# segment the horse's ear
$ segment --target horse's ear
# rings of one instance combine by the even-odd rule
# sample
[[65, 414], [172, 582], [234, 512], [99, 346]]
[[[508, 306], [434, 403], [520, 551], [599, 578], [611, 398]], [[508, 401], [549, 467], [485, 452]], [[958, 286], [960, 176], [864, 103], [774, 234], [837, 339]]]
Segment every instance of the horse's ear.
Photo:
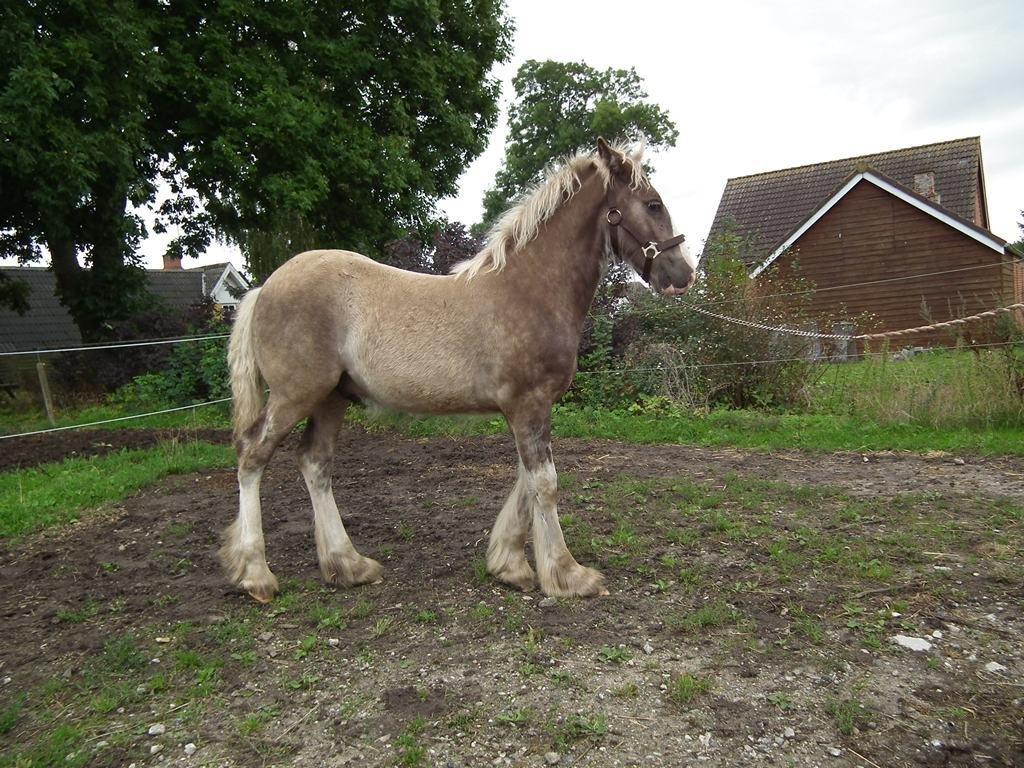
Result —
[[611, 147], [602, 137], [598, 137], [597, 142], [597, 151], [599, 157], [613, 174], [621, 174], [624, 169], [625, 156], [620, 152]]
[[635, 164], [639, 165], [642, 161], [647, 147], [647, 142], [646, 137], [642, 136], [641, 137], [631, 154], [631, 161]]

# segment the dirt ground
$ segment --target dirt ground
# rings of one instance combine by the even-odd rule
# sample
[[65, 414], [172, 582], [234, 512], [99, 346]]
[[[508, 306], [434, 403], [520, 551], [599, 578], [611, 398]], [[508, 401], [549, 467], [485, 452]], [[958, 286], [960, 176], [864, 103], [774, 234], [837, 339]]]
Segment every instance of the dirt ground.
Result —
[[[219, 532], [235, 515], [237, 487], [231, 470], [172, 477], [69, 527], [0, 545], [0, 764], [247, 766], [253, 765], [906, 766], [1024, 766], [1024, 460], [939, 456], [773, 453], [561, 439], [554, 450], [562, 488], [560, 507], [567, 540], [580, 561], [603, 570], [611, 595], [592, 600], [551, 600], [506, 589], [487, 578], [482, 566], [489, 528], [515, 477], [514, 448], [509, 438], [410, 439], [348, 426], [340, 440], [334, 485], [348, 530], [359, 550], [385, 564], [383, 582], [351, 590], [334, 590], [319, 582], [306, 491], [294, 463], [294, 440], [280, 449], [263, 481], [263, 511], [269, 563], [284, 587], [273, 605], [259, 606], [227, 586], [215, 561]], [[4, 448], [4, 467], [150, 444], [167, 434], [123, 431], [64, 434]]]

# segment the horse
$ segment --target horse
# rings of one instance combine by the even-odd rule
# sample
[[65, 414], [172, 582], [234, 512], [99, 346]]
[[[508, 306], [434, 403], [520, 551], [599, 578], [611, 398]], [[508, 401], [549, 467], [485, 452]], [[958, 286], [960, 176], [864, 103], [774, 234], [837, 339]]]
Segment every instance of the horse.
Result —
[[[557, 512], [557, 476], [551, 449], [551, 409], [573, 380], [584, 319], [611, 258], [629, 263], [654, 291], [668, 297], [684, 294], [694, 281], [694, 272], [662, 200], [642, 168], [642, 153], [598, 139], [596, 152], [579, 153], [554, 169], [499, 219], [480, 252], [445, 275], [413, 274], [344, 250], [313, 250], [293, 256], [240, 302], [228, 348], [239, 493], [238, 517], [226, 530], [219, 558], [231, 582], [259, 602], [270, 602], [279, 586], [266, 561], [260, 502], [260, 479], [276, 448], [303, 418], [307, 423], [298, 448], [298, 463], [313, 505], [315, 544], [324, 581], [347, 587], [379, 581], [382, 565], [358, 552], [346, 532], [331, 488], [335, 442], [349, 404], [369, 401], [390, 409], [418, 414], [499, 413], [507, 419], [518, 453], [518, 475], [490, 533], [486, 559], [488, 572], [499, 581], [528, 592], [537, 585], [547, 597], [608, 595], [600, 572], [577, 562], [565, 543]], [[531, 521], [536, 574], [526, 558], [525, 546]]]

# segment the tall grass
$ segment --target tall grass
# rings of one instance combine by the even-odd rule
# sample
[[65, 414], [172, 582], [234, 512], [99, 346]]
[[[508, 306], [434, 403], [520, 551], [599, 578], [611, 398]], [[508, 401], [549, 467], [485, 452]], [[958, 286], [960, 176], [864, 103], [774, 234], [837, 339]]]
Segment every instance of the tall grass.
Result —
[[811, 409], [818, 412], [849, 416], [883, 425], [908, 424], [940, 429], [1012, 427], [1024, 425], [1024, 361], [1014, 349], [925, 353], [905, 361], [894, 362], [886, 353], [856, 363], [834, 366], [822, 377], [812, 398]]

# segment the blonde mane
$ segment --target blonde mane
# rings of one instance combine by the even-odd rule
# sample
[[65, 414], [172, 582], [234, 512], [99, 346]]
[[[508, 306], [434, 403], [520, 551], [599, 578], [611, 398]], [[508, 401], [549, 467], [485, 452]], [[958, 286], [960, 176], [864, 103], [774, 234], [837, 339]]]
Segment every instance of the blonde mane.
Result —
[[[592, 153], [581, 153], [548, 167], [544, 179], [531, 188], [499, 218], [488, 234], [485, 246], [477, 255], [454, 266], [450, 273], [472, 278], [482, 271], [502, 271], [510, 255], [520, 249], [536, 237], [542, 224], [550, 218], [564, 202], [568, 201], [581, 187], [581, 173], [592, 165], [601, 178], [606, 190], [610, 182], [610, 172], [606, 164]], [[645, 146], [641, 144], [631, 155], [624, 145], [614, 145], [612, 149], [623, 154], [630, 161], [631, 187], [636, 189], [649, 184], [641, 162]]]

